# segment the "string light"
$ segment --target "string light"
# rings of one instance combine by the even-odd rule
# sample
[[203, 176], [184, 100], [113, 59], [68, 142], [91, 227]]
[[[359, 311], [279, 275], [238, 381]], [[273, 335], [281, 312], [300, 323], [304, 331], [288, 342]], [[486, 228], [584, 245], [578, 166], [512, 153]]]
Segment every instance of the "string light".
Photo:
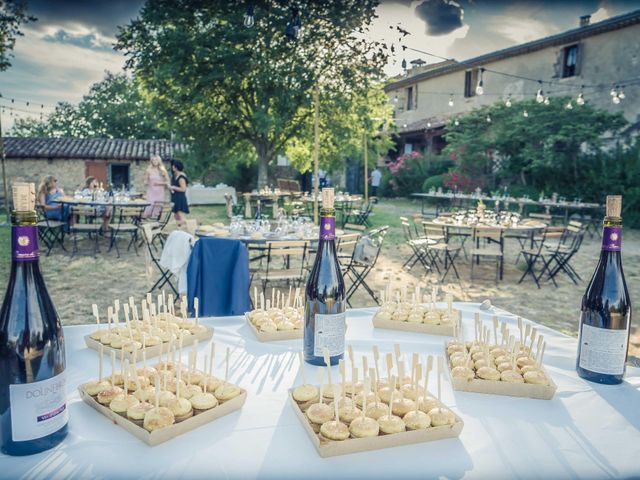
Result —
[[488, 115], [487, 114], [486, 120], [488, 123], [492, 123], [490, 122], [492, 121], [490, 116]]
[[455, 119], [454, 124], [457, 126], [459, 126], [459, 120], [457, 119]]
[[626, 98], [626, 96], [623, 89], [624, 89], [624, 84], [620, 89], [618, 93], [618, 98], [622, 99], [621, 100]]
[[243, 23], [245, 27], [249, 28], [253, 27], [255, 22], [254, 13], [254, 6], [252, 2], [247, 2], [247, 6], [245, 15], [244, 16]]
[[505, 106], [509, 108], [510, 107], [512, 106], [511, 99], [511, 95], [509, 94], [505, 102]]
[[453, 94], [450, 94], [448, 102], [448, 106], [451, 107], [455, 106], [454, 105], [453, 96]]
[[405, 58], [404, 57], [401, 63], [401, 68], [402, 66], [403, 70], [406, 70], [407, 68], [407, 62]]
[[484, 91], [483, 84], [483, 78], [484, 68], [481, 68], [480, 70], [478, 83], [476, 88], [475, 91], [476, 95], [480, 95], [479, 96], [483, 95]]
[[430, 128], [432, 124], [430, 123], [432, 122], [427, 122], [427, 127]]
[[395, 103], [398, 103], [399, 100], [398, 97], [397, 93], [396, 93], [393, 99], [394, 104]]
[[572, 110], [573, 108], [573, 106], [571, 100], [569, 100], [565, 107], [568, 110]]
[[619, 96], [616, 93], [616, 95], [612, 97], [612, 102], [617, 105], [618, 103], [619, 105], [621, 101]]
[[584, 97], [582, 92], [580, 92], [576, 100], [576, 104], [580, 106], [584, 105], [585, 103]]
[[527, 110], [525, 109], [523, 112], [523, 116], [526, 118], [528, 118], [529, 115]]
[[548, 94], [544, 99], [543, 104], [548, 106], [550, 103], [550, 98]]
[[544, 101], [544, 96], [542, 88], [542, 83], [543, 82], [539, 81], [538, 82], [540, 86], [536, 94], [536, 102], [539, 103], [543, 103]]

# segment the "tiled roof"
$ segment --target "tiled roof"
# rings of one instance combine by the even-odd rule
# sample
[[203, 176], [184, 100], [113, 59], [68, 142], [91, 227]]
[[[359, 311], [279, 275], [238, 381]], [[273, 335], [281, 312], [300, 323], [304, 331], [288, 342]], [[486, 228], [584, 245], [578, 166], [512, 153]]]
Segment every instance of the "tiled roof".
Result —
[[115, 160], [147, 160], [151, 154], [157, 154], [166, 160], [171, 160], [186, 152], [186, 145], [160, 139], [138, 140], [95, 138], [68, 138], [18, 137], [3, 137], [6, 158], [98, 159]]
[[609, 18], [603, 21], [580, 27], [532, 41], [492, 52], [460, 62], [443, 62], [435, 64], [435, 68], [423, 70], [419, 73], [396, 80], [395, 79], [385, 86], [385, 91], [387, 92], [424, 80], [453, 72], [482, 66], [498, 60], [525, 54], [552, 46], [562, 45], [607, 32], [620, 29], [640, 23], [640, 10], [636, 10], [629, 13]]

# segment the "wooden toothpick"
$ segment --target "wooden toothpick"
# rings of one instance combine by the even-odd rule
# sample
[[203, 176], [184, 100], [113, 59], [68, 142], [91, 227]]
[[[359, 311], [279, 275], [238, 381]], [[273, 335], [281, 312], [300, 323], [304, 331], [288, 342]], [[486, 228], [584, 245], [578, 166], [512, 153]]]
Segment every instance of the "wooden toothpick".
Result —
[[302, 381], [302, 384], [305, 385], [307, 384], [306, 380], [306, 376], [304, 364], [303, 352], [301, 351], [298, 353], [300, 365], [300, 369]]

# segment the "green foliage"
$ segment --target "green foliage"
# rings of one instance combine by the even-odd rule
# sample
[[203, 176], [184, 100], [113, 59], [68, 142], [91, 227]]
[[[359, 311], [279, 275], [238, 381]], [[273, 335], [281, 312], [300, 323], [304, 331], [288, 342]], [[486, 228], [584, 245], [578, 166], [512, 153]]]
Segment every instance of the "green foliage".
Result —
[[142, 95], [135, 80], [124, 74], [114, 74], [107, 72], [103, 80], [92, 85], [88, 94], [84, 96], [77, 106], [64, 102], [59, 103], [51, 114], [44, 121], [31, 118], [17, 120], [11, 132], [16, 136], [33, 136], [56, 137], [65, 136], [85, 138], [98, 137], [135, 139], [162, 138], [169, 136], [168, 132], [157, 125], [161, 124], [147, 101]]
[[443, 186], [444, 179], [444, 175], [436, 175], [428, 177], [424, 181], [422, 187], [422, 192], [429, 192], [433, 188], [437, 189]]
[[447, 158], [428, 153], [421, 154], [420, 152], [415, 151], [410, 153], [399, 156], [396, 160], [389, 162], [389, 174], [384, 176], [382, 182], [391, 188], [386, 187], [381, 189], [381, 195], [390, 194], [401, 196], [407, 196], [412, 193], [421, 192], [426, 183], [425, 180], [435, 175], [439, 176], [447, 171], [453, 166], [453, 162]]
[[[265, 0], [255, 3], [255, 24], [251, 29], [243, 26], [245, 1], [205, 2], [198, 0], [147, 0], [139, 17], [120, 30], [117, 47], [128, 56], [127, 66], [135, 71], [153, 104], [179, 136], [186, 139], [209, 139], [223, 157], [248, 149], [259, 161], [259, 185], [267, 184], [267, 166], [296, 139], [291, 148], [299, 163], [305, 163], [301, 157], [309, 155], [308, 130], [312, 109], [312, 93], [317, 84], [320, 88], [320, 99], [344, 112], [351, 111], [353, 102], [368, 90], [372, 80], [380, 78], [387, 58], [386, 48], [380, 43], [368, 40], [365, 34], [375, 15], [376, 0], [298, 1], [295, 5], [300, 9], [303, 26], [300, 38], [293, 42], [283, 34], [291, 15], [291, 3], [287, 0]], [[332, 158], [335, 153], [328, 147], [324, 158]]]
[[35, 17], [26, 14], [27, 1], [23, 0], [0, 0], [0, 72], [8, 69], [11, 65], [16, 38], [23, 35], [20, 29], [20, 26], [29, 22], [37, 21]]

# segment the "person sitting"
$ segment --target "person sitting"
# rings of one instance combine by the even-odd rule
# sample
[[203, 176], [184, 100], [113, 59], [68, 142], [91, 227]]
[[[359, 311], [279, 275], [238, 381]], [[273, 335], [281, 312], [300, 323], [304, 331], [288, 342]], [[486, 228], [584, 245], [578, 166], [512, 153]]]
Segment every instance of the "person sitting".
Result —
[[[96, 178], [92, 176], [90, 176], [85, 179], [85, 186], [82, 192], [83, 196], [90, 197], [94, 202], [97, 198], [97, 193], [99, 186], [99, 184]], [[112, 207], [105, 206], [101, 205], [96, 205], [96, 215], [102, 217], [102, 231], [106, 233], [109, 227], [108, 227], [112, 214]]]
[[63, 189], [57, 186], [57, 180], [54, 176], [50, 175], [45, 177], [39, 187], [38, 198], [39, 205], [43, 207], [45, 217], [52, 220], [65, 221], [68, 217], [68, 212], [64, 205], [56, 201], [64, 195]]

